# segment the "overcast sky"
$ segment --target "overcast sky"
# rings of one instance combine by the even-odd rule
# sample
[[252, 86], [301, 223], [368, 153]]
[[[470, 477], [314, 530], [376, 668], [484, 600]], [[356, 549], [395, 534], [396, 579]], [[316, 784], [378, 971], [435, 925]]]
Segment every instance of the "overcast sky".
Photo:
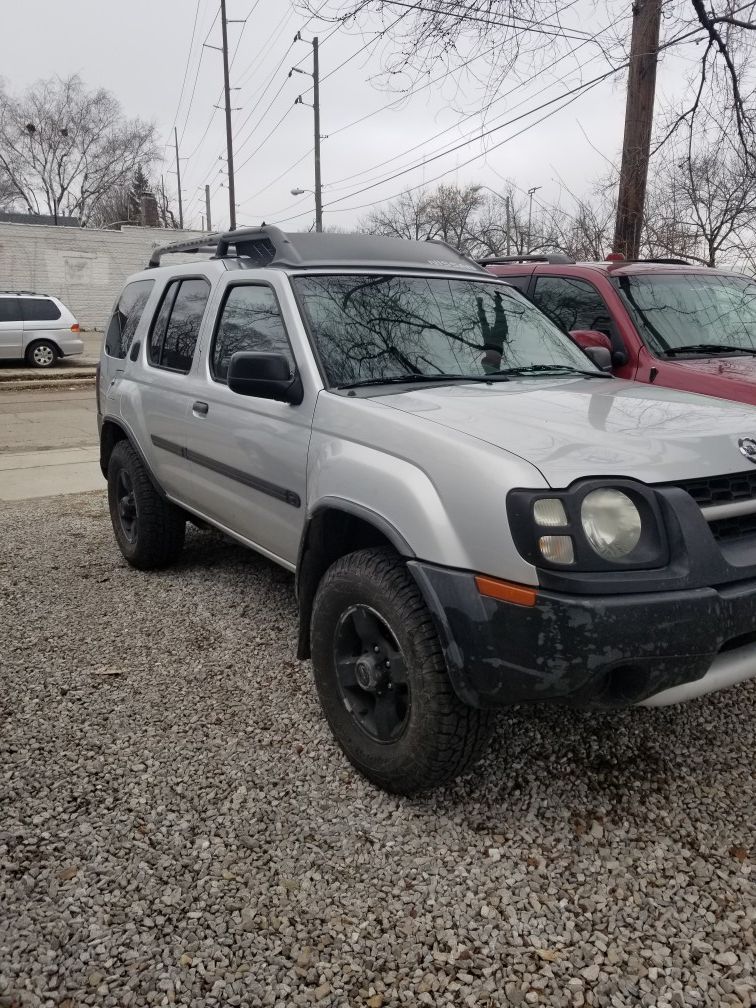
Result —
[[[500, 191], [505, 177], [521, 190], [540, 185], [536, 200], [555, 201], [563, 186], [581, 195], [607, 170], [621, 148], [625, 77], [624, 71], [596, 86], [560, 111], [551, 106], [420, 167], [419, 162], [468, 139], [467, 134], [505, 123], [607, 70], [612, 31], [584, 44], [576, 40], [598, 34], [611, 21], [603, 5], [573, 0], [563, 22], [576, 36], [568, 45], [579, 50], [511, 82], [482, 122], [479, 98], [469, 81], [448, 77], [353, 126], [351, 122], [396, 100], [396, 93], [375, 87], [386, 45], [378, 40], [359, 53], [372, 36], [320, 24], [321, 116], [324, 223], [350, 227], [373, 205], [443, 174], [442, 182], [478, 182]], [[198, 227], [204, 208], [204, 184], [211, 184], [213, 227], [228, 224], [228, 195], [223, 183], [225, 144], [224, 115], [212, 105], [222, 103], [222, 60], [220, 52], [201, 44], [221, 45], [217, 0], [134, 0], [120, 4], [91, 0], [28, 0], [23, 4], [3, 0], [0, 71], [10, 91], [19, 92], [39, 78], [79, 73], [89, 87], [104, 86], [119, 98], [127, 115], [153, 120], [165, 142], [172, 144], [174, 122], [178, 127], [186, 221]], [[311, 45], [291, 41], [299, 28], [309, 43], [316, 27], [285, 0], [227, 0], [228, 18], [248, 18], [245, 24], [229, 24], [233, 93], [238, 224], [284, 222], [292, 231], [312, 224], [313, 196], [292, 197], [291, 188], [313, 188], [312, 108], [293, 102], [311, 83], [302, 74], [286, 75], [294, 63], [311, 70]], [[663, 100], [678, 93], [695, 49], [664, 58], [657, 92]], [[167, 147], [165, 172], [173, 171], [173, 149]], [[410, 171], [374, 186], [374, 182], [412, 167]], [[620, 49], [610, 51], [620, 62]]]

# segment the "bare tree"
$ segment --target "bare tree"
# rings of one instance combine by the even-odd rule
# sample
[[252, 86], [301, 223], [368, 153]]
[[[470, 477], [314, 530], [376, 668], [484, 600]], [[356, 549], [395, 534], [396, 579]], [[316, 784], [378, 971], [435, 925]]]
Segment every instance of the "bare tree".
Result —
[[92, 208], [109, 193], [126, 184], [140, 164], [148, 167], [158, 156], [154, 126], [137, 119], [127, 120], [116, 97], [104, 89], [88, 91], [77, 75], [64, 80], [54, 79], [39, 82], [17, 99], [0, 89], [0, 177], [15, 193], [17, 202], [33, 214], [46, 212], [57, 221], [61, 214], [78, 215], [83, 225], [87, 224]]
[[415, 240], [423, 240], [436, 237], [438, 232], [433, 213], [433, 199], [428, 190], [418, 189], [403, 194], [396, 200], [370, 212], [360, 223], [360, 229], [369, 233], [400, 237]]
[[663, 162], [653, 176], [646, 222], [645, 244], [652, 255], [683, 257], [714, 267], [725, 261], [730, 264], [749, 260], [756, 240], [756, 176], [750, 163], [744, 158], [738, 145], [730, 143], [727, 131], [717, 130], [701, 136], [688, 127], [687, 136], [665, 151]]

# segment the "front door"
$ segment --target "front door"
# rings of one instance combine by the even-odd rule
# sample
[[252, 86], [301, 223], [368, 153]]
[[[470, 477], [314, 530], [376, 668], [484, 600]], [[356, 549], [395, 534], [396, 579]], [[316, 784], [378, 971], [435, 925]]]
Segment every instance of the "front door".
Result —
[[0, 295], [0, 359], [18, 359], [23, 357], [23, 322], [21, 316], [20, 300], [16, 297]]
[[288, 358], [293, 374], [297, 366], [275, 290], [269, 282], [234, 280], [227, 286], [213, 340], [195, 376], [196, 399], [192, 402], [186, 449], [193, 468], [192, 498], [186, 502], [224, 527], [244, 537], [259, 550], [290, 566], [295, 564], [305, 518], [307, 457], [314, 407], [315, 391], [306, 388], [303, 403], [295, 405], [237, 394], [229, 389], [226, 380], [231, 355], [238, 351], [280, 352]]

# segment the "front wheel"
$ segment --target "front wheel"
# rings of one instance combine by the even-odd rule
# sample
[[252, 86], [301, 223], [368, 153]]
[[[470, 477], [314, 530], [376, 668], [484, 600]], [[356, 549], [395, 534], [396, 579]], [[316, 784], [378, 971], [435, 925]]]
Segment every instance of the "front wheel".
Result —
[[328, 724], [348, 759], [366, 777], [386, 791], [409, 795], [432, 789], [457, 778], [476, 762], [488, 742], [493, 724], [492, 712], [473, 709], [459, 700], [451, 684], [432, 617], [402, 559], [387, 549], [368, 549], [340, 558], [326, 573], [317, 590], [312, 613], [311, 649], [316, 685]]

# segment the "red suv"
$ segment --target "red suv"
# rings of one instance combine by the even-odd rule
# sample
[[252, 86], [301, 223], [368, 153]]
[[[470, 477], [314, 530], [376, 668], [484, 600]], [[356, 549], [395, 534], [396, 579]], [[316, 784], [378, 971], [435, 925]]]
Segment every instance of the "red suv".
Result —
[[746, 276], [674, 260], [612, 261], [579, 264], [560, 255], [482, 259], [481, 264], [519, 289], [583, 347], [604, 346], [612, 352], [613, 372], [619, 377], [756, 405], [756, 281]]

